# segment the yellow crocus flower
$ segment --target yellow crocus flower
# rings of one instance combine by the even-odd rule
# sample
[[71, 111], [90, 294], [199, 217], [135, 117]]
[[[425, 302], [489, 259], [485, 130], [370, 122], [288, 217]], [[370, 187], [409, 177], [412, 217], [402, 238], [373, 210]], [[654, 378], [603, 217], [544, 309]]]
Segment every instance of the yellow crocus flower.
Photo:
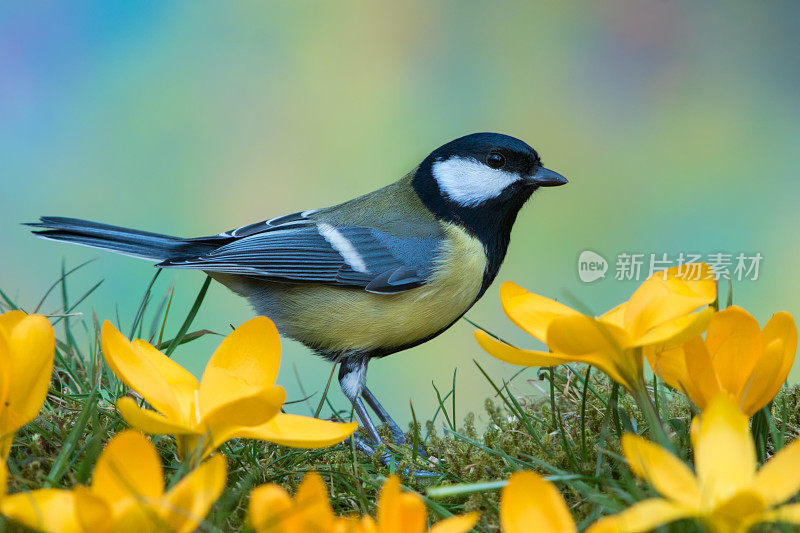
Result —
[[695, 471], [665, 449], [636, 435], [626, 434], [622, 440], [623, 452], [634, 474], [648, 482], [662, 497], [641, 501], [618, 514], [601, 519], [589, 529], [588, 533], [623, 532], [644, 532], [674, 521], [687, 518], [699, 519], [717, 533], [743, 532], [757, 522], [782, 521], [800, 524], [800, 504], [780, 505], [797, 494], [800, 487], [800, 440], [795, 440], [776, 453], [761, 469], [757, 469], [756, 451], [749, 428], [747, 416], [740, 412], [729, 395], [721, 394], [711, 400], [705, 411], [693, 420], [691, 430]]
[[528, 471], [521, 471], [513, 474], [501, 492], [500, 513], [500, 524], [502, 533], [529, 533], [533, 528], [539, 533], [577, 533], [577, 529], [572, 516], [557, 488], [550, 482], [534, 472]]
[[172, 434], [176, 436], [179, 452], [183, 458], [206, 456], [229, 439], [236, 437], [258, 439], [292, 447], [315, 448], [330, 446], [349, 437], [358, 425], [354, 423], [340, 423], [281, 413], [286, 391], [275, 383], [280, 361], [280, 340], [274, 324], [265, 317], [257, 317], [245, 323], [226, 337], [211, 357], [199, 382], [194, 376], [144, 340], [129, 341], [108, 322], [104, 324], [101, 335], [103, 355], [109, 366], [123, 382], [142, 396], [157, 412], [139, 407], [132, 397], [118, 399], [117, 408], [128, 424], [150, 434]]
[[775, 313], [762, 331], [756, 319], [739, 306], [731, 306], [712, 316], [705, 339], [699, 336], [675, 347], [654, 347], [645, 351], [652, 370], [673, 387], [684, 391], [699, 408], [704, 409], [713, 398], [723, 390], [733, 396], [744, 413], [751, 416], [771, 401], [785, 381], [793, 365], [797, 347], [797, 329], [791, 314], [784, 312]]
[[393, 475], [387, 479], [378, 495], [376, 520], [369, 516], [361, 517], [337, 517], [332, 510], [323, 480], [315, 471], [305, 475], [293, 500], [281, 486], [273, 484], [262, 485], [251, 492], [249, 507], [249, 521], [257, 533], [421, 533], [427, 531], [431, 533], [464, 533], [472, 529], [479, 517], [475, 512], [449, 518], [439, 522], [427, 530], [427, 509], [421, 497], [415, 493], [401, 491], [399, 478]]
[[164, 491], [163, 471], [158, 453], [145, 436], [135, 430], [125, 430], [111, 439], [98, 459], [90, 487], [80, 486], [72, 490], [60, 489], [42, 489], [5, 496], [0, 505], [3, 514], [29, 527], [49, 533], [103, 533], [109, 531], [143, 532], [160, 531], [187, 533], [196, 530], [224, 488], [226, 480], [226, 463], [223, 455], [215, 455], [188, 474], [168, 491]]
[[716, 288], [708, 264], [698, 263], [697, 272], [689, 272], [678, 267], [655, 273], [636, 290], [630, 299], [597, 318], [584, 315], [556, 301], [531, 293], [511, 282], [504, 283], [499, 291], [504, 311], [515, 324], [549, 346], [550, 352], [518, 349], [502, 342], [479, 330], [474, 333], [480, 345], [492, 355], [509, 363], [526, 366], [552, 366], [572, 362], [581, 362], [595, 366], [619, 383], [632, 391], [642, 386], [643, 347], [664, 344], [674, 344], [693, 337], [705, 330], [714, 311], [708, 308], [696, 313], [694, 311], [713, 302], [716, 296]]
[[29, 315], [17, 310], [0, 314], [0, 460], [8, 457], [15, 432], [37, 416], [45, 400], [52, 373], [55, 345], [55, 335], [52, 327], [46, 318], [40, 315]]
[[417, 493], [401, 491], [400, 478], [394, 474], [386, 480], [379, 493], [377, 501], [377, 511], [375, 520], [368, 516], [362, 518], [362, 533], [420, 533], [426, 531], [430, 533], [464, 533], [471, 530], [477, 522], [479, 517], [478, 513], [472, 512], [448, 518], [435, 524], [428, 530], [427, 525], [427, 510], [423, 500]]
[[326, 488], [321, 476], [315, 472], [310, 472], [304, 477], [293, 499], [283, 488], [275, 484], [266, 484], [253, 489], [250, 494], [249, 509], [249, 522], [257, 533], [286, 533], [331, 532], [346, 526], [352, 526], [355, 522], [349, 519], [336, 517], [330, 504]]

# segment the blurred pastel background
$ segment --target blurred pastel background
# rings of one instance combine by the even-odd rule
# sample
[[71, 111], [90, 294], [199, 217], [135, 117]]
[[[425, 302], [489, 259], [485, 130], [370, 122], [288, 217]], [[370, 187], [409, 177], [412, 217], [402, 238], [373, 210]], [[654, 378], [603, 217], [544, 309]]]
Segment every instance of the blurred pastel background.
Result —
[[[73, 276], [69, 288], [75, 298], [101, 279], [106, 281], [78, 309], [113, 321], [118, 313], [126, 330], [154, 270], [148, 263], [89, 249], [34, 239], [20, 223], [45, 215], [73, 216], [183, 236], [207, 235], [274, 216], [343, 201], [399, 178], [437, 145], [472, 131], [499, 131], [519, 137], [537, 147], [547, 165], [571, 179], [567, 187], [540, 191], [520, 216], [499, 281], [511, 279], [536, 292], [568, 301], [570, 293], [598, 313], [627, 298], [638, 283], [614, 280], [614, 259], [617, 253], [762, 253], [759, 280], [734, 283], [734, 299], [764, 323], [777, 309], [800, 314], [798, 225], [800, 221], [800, 97], [800, 4], [791, 1], [718, 3], [658, 1], [505, 3], [467, 2], [168, 2], [1, 3], [0, 26], [0, 288], [30, 309], [59, 273], [62, 257], [70, 267], [93, 257], [99, 258]], [[508, 378], [518, 370], [484, 355], [472, 339], [472, 327], [462, 321], [434, 341], [372, 364], [368, 379], [398, 419], [408, 421], [410, 399], [419, 418], [430, 419], [437, 404], [431, 381], [446, 392], [458, 367], [457, 417], [476, 410], [493, 391], [472, 362], [475, 358], [495, 379]], [[312, 393], [315, 406], [331, 367], [297, 343], [285, 341], [280, 379], [292, 400]], [[225, 332], [252, 315], [246, 302], [215, 283], [193, 327]], [[167, 332], [174, 334], [204, 279], [200, 272], [164, 272], [155, 285], [156, 301], [175, 283], [175, 298]], [[500, 312], [497, 282], [467, 316], [521, 345], [535, 347]], [[578, 279], [577, 257], [586, 248], [600, 253], [612, 263], [606, 278], [587, 285]], [[220, 338], [207, 337], [179, 349], [176, 358], [199, 373]], [[516, 391], [530, 392], [533, 368], [513, 381]], [[345, 400], [336, 389], [331, 396], [340, 407]], [[59, 304], [52, 299], [43, 310], [54, 310]], [[306, 403], [292, 408], [307, 414]]]

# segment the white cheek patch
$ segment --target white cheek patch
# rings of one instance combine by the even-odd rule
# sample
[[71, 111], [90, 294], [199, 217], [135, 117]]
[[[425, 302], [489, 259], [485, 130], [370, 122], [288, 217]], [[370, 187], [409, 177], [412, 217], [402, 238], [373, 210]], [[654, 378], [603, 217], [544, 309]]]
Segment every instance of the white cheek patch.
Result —
[[472, 158], [452, 157], [446, 160], [433, 163], [432, 173], [444, 195], [465, 207], [474, 207], [500, 195], [506, 187], [520, 179], [518, 175], [510, 172], [492, 169], [484, 164]]

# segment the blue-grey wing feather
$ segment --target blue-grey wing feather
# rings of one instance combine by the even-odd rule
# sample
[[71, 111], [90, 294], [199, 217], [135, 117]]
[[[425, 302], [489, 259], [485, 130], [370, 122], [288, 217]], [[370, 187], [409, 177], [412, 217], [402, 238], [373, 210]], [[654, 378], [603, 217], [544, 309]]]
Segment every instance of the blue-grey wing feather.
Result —
[[258, 223], [221, 234], [234, 240], [201, 256], [164, 261], [160, 266], [168, 268], [189, 268], [221, 273], [255, 276], [278, 281], [319, 283], [337, 286], [361, 288], [370, 292], [389, 294], [408, 290], [423, 285], [431, 273], [439, 245], [436, 239], [400, 237], [369, 228], [351, 226], [337, 227], [337, 232], [348, 241], [361, 261], [355, 266], [323, 236], [315, 222], [307, 219], [304, 212]]

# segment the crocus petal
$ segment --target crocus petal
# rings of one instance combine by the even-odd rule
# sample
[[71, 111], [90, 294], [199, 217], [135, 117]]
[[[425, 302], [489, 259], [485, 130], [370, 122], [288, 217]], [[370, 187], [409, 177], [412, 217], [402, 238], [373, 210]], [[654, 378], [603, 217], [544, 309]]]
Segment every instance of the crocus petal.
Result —
[[189, 426], [172, 421], [153, 411], [140, 408], [134, 399], [126, 396], [119, 399], [116, 406], [122, 417], [129, 425], [149, 434], [171, 434], [176, 435], [191, 434], [197, 432]]
[[530, 292], [512, 282], [504, 282], [500, 289], [500, 298], [504, 311], [514, 324], [541, 341], [545, 342], [545, 336], [548, 325], [555, 318], [562, 316], [580, 315], [578, 312], [562, 304], [550, 299]]
[[577, 531], [574, 521], [560, 493], [554, 485], [537, 474], [529, 471], [521, 471], [512, 475], [508, 483], [503, 489], [501, 494], [500, 515], [501, 528], [504, 533], [522, 533], [529, 532], [535, 523], [535, 530], [544, 533], [565, 533]]
[[739, 397], [743, 388], [762, 353], [762, 333], [757, 321], [748, 313], [738, 306], [730, 306], [724, 310], [716, 313], [708, 328], [705, 343], [722, 387], [735, 396]]
[[279, 413], [266, 423], [258, 426], [239, 429], [235, 434], [236, 437], [262, 440], [289, 447], [313, 449], [327, 447], [338, 443], [349, 437], [358, 427], [357, 423], [341, 423], [290, 414]]
[[280, 410], [286, 397], [285, 390], [279, 386], [271, 386], [265, 390], [258, 391], [250, 396], [236, 398], [228, 403], [221, 404], [215, 409], [206, 415], [200, 422], [201, 426], [211, 435], [213, 448], [217, 447], [228, 440], [242, 427], [258, 426], [272, 419]]
[[26, 315], [18, 310], [0, 315], [8, 349], [7, 370], [11, 379], [7, 385], [3, 412], [1, 433], [5, 435], [18, 429], [32, 420], [37, 416], [45, 400], [52, 373], [55, 345], [55, 335], [52, 327], [46, 318], [40, 315]]
[[597, 354], [567, 355], [559, 353], [519, 349], [506, 344], [490, 336], [484, 332], [478, 330], [474, 334], [477, 341], [486, 351], [495, 357], [506, 362], [523, 366], [547, 367], [576, 362], [590, 364], [600, 369], [607, 374], [614, 380], [629, 388], [632, 386], [628, 379], [624, 378], [617, 367], [613, 357], [603, 353]]
[[765, 348], [780, 338], [783, 344], [783, 363], [778, 373], [771, 379], [771, 385], [764, 388], [764, 395], [774, 397], [777, 393], [785, 381], [793, 365], [797, 349], [798, 339], [797, 329], [792, 315], [786, 312], [777, 312], [765, 326], [762, 333]]
[[7, 490], [7, 486], [8, 472], [7, 465], [5, 461], [0, 461], [0, 502], [4, 496], [5, 497]]
[[630, 389], [635, 388], [636, 382], [641, 374], [643, 360], [625, 347], [629, 340], [627, 333], [617, 327], [592, 318], [580, 315], [553, 319], [547, 333], [549, 346], [559, 357], [570, 356], [565, 362], [575, 361], [586, 363], [597, 367], [615, 381]]
[[[744, 385], [741, 391], [740, 403], [741, 409], [747, 416], [752, 416], [774, 398], [787, 375], [782, 375], [785, 368], [787, 372], [791, 369], [785, 367], [785, 350], [783, 340], [776, 339], [764, 348], [762, 354]], [[780, 375], [779, 387], [775, 388], [774, 384]]]
[[699, 312], [679, 317], [662, 323], [652, 328], [641, 336], [633, 340], [633, 344], [637, 346], [646, 346], [654, 344], [678, 344], [699, 335], [707, 329], [714, 315], [714, 310], [709, 307]]
[[377, 522], [378, 528], [381, 533], [394, 533], [421, 532], [425, 530], [427, 521], [427, 511], [424, 502], [417, 494], [401, 492], [399, 479], [396, 475], [392, 475], [386, 481], [379, 492], [378, 499]]
[[78, 520], [84, 532], [101, 533], [110, 530], [113, 524], [113, 508], [104, 500], [94, 495], [89, 488], [82, 486], [77, 486], [72, 491], [74, 499], [75, 511]]
[[546, 367], [559, 365], [569, 361], [565, 361], [563, 357], [555, 356], [549, 352], [520, 349], [507, 344], [489, 335], [481, 330], [476, 330], [474, 333], [475, 338], [483, 349], [493, 356], [508, 363], [523, 366], [527, 366]]
[[197, 378], [172, 359], [161, 352], [151, 344], [141, 339], [136, 339], [131, 342], [142, 356], [151, 362], [168, 383], [178, 403], [180, 412], [185, 414], [193, 412], [195, 400], [195, 392], [199, 386]]
[[704, 412], [692, 422], [691, 435], [695, 454], [694, 459], [697, 476], [704, 493], [713, 502], [720, 503], [730, 498], [734, 494], [749, 487], [755, 475], [756, 467], [756, 456], [754, 443], [749, 429], [748, 418], [739, 411], [733, 399], [727, 393], [721, 393], [711, 401]]
[[4, 331], [6, 335], [10, 335], [11, 330], [19, 324], [22, 320], [31, 315], [19, 310], [13, 310], [0, 314], [0, 330]]
[[747, 525], [751, 526], [757, 523], [778, 523], [795, 524], [800, 525], [800, 504], [795, 503], [793, 504], [785, 505], [756, 515]]
[[151, 531], [164, 532], [168, 531], [167, 526], [158, 511], [157, 502], [143, 499], [128, 499], [115, 504], [113, 515], [113, 530], [124, 532], [149, 532]]
[[335, 519], [334, 513], [330, 503], [327, 488], [321, 476], [315, 472], [311, 472], [306, 475], [298, 488], [292, 504], [302, 517], [302, 531], [329, 531]]
[[278, 371], [280, 359], [280, 340], [275, 325], [267, 317], [256, 317], [241, 325], [224, 339], [209, 361], [201, 379], [198, 393], [201, 418], [223, 404], [235, 399], [252, 395], [274, 384]]
[[718, 502], [707, 516], [706, 520], [714, 531], [726, 532], [739, 531], [744, 532], [748, 530], [743, 526], [752, 520], [752, 517], [759, 515], [765, 508], [765, 502], [758, 492], [748, 489], [738, 491], [727, 500], [722, 502]]
[[639, 338], [655, 327], [692, 312], [697, 309], [714, 301], [716, 297], [716, 285], [710, 277], [711, 270], [706, 263], [697, 263], [697, 272], [690, 272], [684, 267], [674, 267], [662, 272], [656, 272], [637, 289], [631, 297], [625, 310], [625, 325], [634, 337]]
[[448, 518], [437, 523], [430, 528], [429, 533], [466, 533], [472, 530], [480, 517], [479, 513], [475, 512], [471, 512], [466, 514]]
[[598, 318], [604, 322], [611, 324], [624, 329], [624, 317], [625, 311], [627, 307], [628, 302], [624, 302], [619, 304], [599, 317]]
[[286, 398], [285, 388], [279, 386], [268, 386], [263, 389], [256, 391], [252, 394], [236, 398], [228, 402], [220, 404], [214, 409], [201, 418], [201, 423], [211, 428], [231, 426], [253, 426], [262, 424], [275, 416], [280, 410]]
[[104, 358], [111, 369], [125, 384], [139, 393], [156, 409], [172, 420], [184, 422], [187, 414], [182, 412], [172, 388], [160, 371], [148, 358], [143, 357], [143, 352], [138, 349], [119, 332], [110, 322], [106, 321], [102, 327], [101, 336], [101, 345]]
[[661, 499], [650, 499], [636, 503], [618, 514], [602, 518], [587, 529], [585, 533], [637, 533], [650, 531], [662, 525], [693, 516], [697, 514], [693, 508]]
[[135, 430], [124, 430], [113, 437], [106, 446], [98, 458], [94, 471], [91, 486], [92, 493], [110, 503], [130, 498], [135, 499], [148, 498], [157, 499], [162, 496], [164, 488], [163, 473], [160, 459], [154, 447], [144, 435]]
[[360, 519], [354, 516], [351, 517], [337, 517], [330, 531], [332, 533], [379, 533], [376, 525], [372, 517], [366, 516]]
[[[0, 329], [0, 405], [5, 405], [9, 391], [11, 379], [12, 356], [8, 337], [4, 330]], [[6, 412], [0, 409], [0, 460], [5, 459], [10, 453], [14, 432], [17, 429], [9, 422], [9, 418]]]
[[566, 355], [581, 355], [602, 352], [618, 352], [629, 345], [630, 339], [626, 331], [618, 327], [584, 315], [576, 315], [553, 319], [547, 329], [546, 337], [549, 348], [554, 352], [562, 353]]
[[360, 518], [356, 517], [349, 519], [340, 518], [336, 523], [334, 527], [333, 533], [384, 533], [381, 529], [380, 531], [373, 517], [366, 515]]
[[266, 484], [251, 490], [248, 511], [248, 519], [253, 528], [259, 533], [281, 533], [287, 530], [282, 525], [291, 517], [292, 503], [289, 494], [280, 486], [273, 484]]
[[52, 533], [83, 533], [84, 529], [78, 520], [76, 514], [76, 504], [73, 492], [60, 489], [43, 489], [6, 496], [0, 505], [2, 514], [32, 529]]
[[219, 497], [225, 486], [227, 469], [224, 455], [215, 455], [206, 461], [179, 481], [164, 497], [160, 506], [164, 514], [163, 520], [170, 526], [170, 530], [182, 533], [188, 533], [196, 530], [208, 512], [211, 506]]
[[609, 356], [609, 354], [593, 354], [581, 356], [577, 361], [591, 365], [599, 369], [616, 382], [630, 390], [634, 390], [638, 385], [638, 378], [639, 370], [633, 370], [640, 368], [638, 362], [632, 358], [634, 355], [626, 351], [621, 358], [617, 356]]
[[721, 387], [705, 344], [699, 336], [684, 343], [685, 360], [688, 374], [685, 381], [681, 384], [683, 389], [689, 397], [701, 410], [705, 409], [709, 402], [721, 392]]
[[701, 497], [701, 492], [694, 475], [685, 463], [661, 447], [636, 435], [630, 434], [624, 434], [621, 441], [623, 451], [631, 469], [638, 477], [644, 479], [664, 497], [688, 506], [696, 504]]
[[753, 487], [770, 507], [785, 501], [794, 496], [800, 489], [800, 476], [792, 474], [800, 471], [800, 440], [795, 440], [778, 451], [757, 473], [753, 483]]
[[674, 345], [667, 345], [659, 344], [644, 347], [643, 352], [653, 372], [662, 380], [674, 388], [680, 390], [684, 389], [684, 384], [688, 379], [688, 373], [686, 365], [686, 360], [682, 344]]

